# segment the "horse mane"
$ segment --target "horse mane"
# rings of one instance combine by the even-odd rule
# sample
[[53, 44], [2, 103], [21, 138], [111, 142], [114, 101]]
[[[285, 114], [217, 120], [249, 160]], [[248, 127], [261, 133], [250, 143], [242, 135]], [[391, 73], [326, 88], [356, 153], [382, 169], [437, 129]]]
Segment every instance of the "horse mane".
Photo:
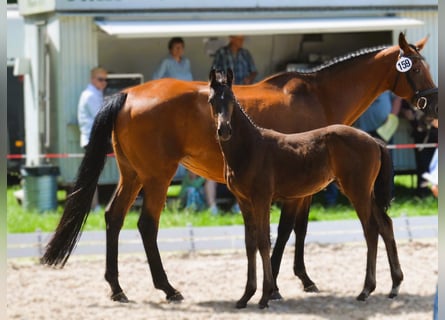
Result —
[[[251, 124], [256, 128], [261, 130], [262, 128], [258, 126], [248, 114], [239, 102], [234, 93], [232, 88], [229, 88], [232, 97], [236, 105], [240, 110], [246, 117]], [[217, 72], [216, 73], [216, 80], [222, 85], [228, 87], [228, 85], [226, 75], [224, 75], [224, 72], [219, 71]]]
[[321, 64], [314, 67], [308, 69], [304, 69], [293, 71], [288, 72], [288, 71], [281, 72], [271, 76], [271, 77], [265, 79], [266, 82], [274, 79], [279, 76], [287, 74], [293, 74], [297, 73], [303, 75], [309, 75], [332, 67], [340, 64], [341, 63], [349, 61], [354, 58], [381, 51], [390, 47], [389, 45], [381, 45], [379, 46], [359, 49], [359, 50], [351, 52], [341, 56], [335, 57]]
[[314, 73], [331, 67], [340, 63], [346, 62], [354, 58], [355, 58], [369, 54], [378, 52], [389, 47], [388, 45], [382, 45], [380, 46], [360, 49], [356, 51], [348, 53], [342, 56], [336, 57], [333, 58], [319, 65], [307, 70], [303, 70], [299, 72], [304, 74], [307, 73]]
[[235, 103], [237, 106], [246, 117], [251, 124], [256, 128], [259, 130], [262, 130], [265, 129], [261, 127], [256, 124], [253, 120], [248, 114], [239, 102], [234, 95], [233, 95], [235, 102]]

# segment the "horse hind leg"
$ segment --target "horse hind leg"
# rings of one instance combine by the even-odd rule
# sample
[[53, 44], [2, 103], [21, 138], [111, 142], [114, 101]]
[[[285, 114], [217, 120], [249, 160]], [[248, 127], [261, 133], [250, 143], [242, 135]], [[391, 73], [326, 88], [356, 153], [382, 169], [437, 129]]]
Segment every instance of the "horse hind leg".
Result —
[[[148, 261], [152, 277], [153, 283], [156, 289], [162, 290], [166, 295], [166, 299], [169, 301], [179, 301], [183, 300], [183, 295], [169, 283], [167, 276], [163, 267], [157, 243], [157, 237], [159, 226], [160, 215], [165, 203], [167, 190], [169, 183], [169, 179], [149, 179], [148, 182], [144, 183], [144, 197], [141, 215], [138, 221], [138, 228], [142, 238], [145, 251]], [[171, 175], [173, 177], [174, 170]]]
[[365, 279], [364, 286], [361, 292], [357, 297], [357, 300], [361, 301], [365, 301], [369, 296], [376, 288], [376, 264], [377, 254], [378, 234], [378, 230], [373, 221], [367, 221], [364, 226], [364, 230], [367, 246], [367, 255], [366, 274]]
[[371, 201], [371, 196], [362, 198], [358, 194], [364, 194], [357, 188], [352, 192], [345, 191], [345, 195], [347, 195], [355, 209], [362, 225], [367, 246], [367, 253], [366, 272], [364, 286], [361, 292], [357, 297], [357, 300], [361, 301], [365, 301], [376, 288], [376, 264], [377, 256], [378, 234], [378, 228], [377, 223], [371, 213], [372, 208]]
[[304, 260], [304, 250], [305, 240], [307, 232], [309, 211], [312, 199], [312, 197], [307, 197], [302, 200], [301, 205], [297, 208], [297, 212], [294, 226], [295, 240], [294, 267], [293, 265], [294, 273], [302, 282], [305, 292], [311, 292], [316, 293], [320, 291], [314, 282], [313, 282], [307, 273]]
[[126, 179], [121, 177], [121, 179], [110, 202], [105, 211], [106, 229], [106, 264], [105, 279], [109, 284], [112, 292], [111, 297], [112, 301], [125, 302], [129, 301], [124, 293], [118, 281], [118, 241], [119, 235], [126, 213], [141, 187], [141, 185], [137, 182], [135, 173], [126, 175]]
[[294, 273], [302, 282], [305, 292], [318, 292], [318, 288], [308, 275], [306, 271], [304, 260], [304, 243], [307, 231], [308, 219], [309, 211], [312, 197], [307, 197], [296, 200], [284, 202], [281, 211], [280, 221], [278, 227], [278, 234], [271, 258], [272, 268], [274, 280], [274, 291], [271, 297], [271, 300], [280, 300], [282, 298], [277, 285], [277, 278], [280, 268], [282, 257], [286, 244], [293, 229], [295, 233]]
[[396, 243], [394, 234], [392, 221], [390, 217], [381, 209], [374, 203], [373, 209], [373, 213], [375, 213], [375, 219], [377, 222], [379, 233], [382, 237], [385, 244], [386, 250], [391, 272], [392, 283], [392, 287], [388, 297], [391, 298], [397, 297], [401, 283], [403, 280], [403, 273], [400, 265]]

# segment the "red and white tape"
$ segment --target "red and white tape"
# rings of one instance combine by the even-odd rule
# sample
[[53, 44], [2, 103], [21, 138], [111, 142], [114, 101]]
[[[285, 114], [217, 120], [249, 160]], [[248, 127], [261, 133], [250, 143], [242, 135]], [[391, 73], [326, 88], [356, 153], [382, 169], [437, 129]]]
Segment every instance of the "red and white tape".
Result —
[[420, 144], [395, 144], [387, 145], [387, 148], [390, 149], [413, 149], [418, 148], [416, 149], [427, 148], [434, 148], [438, 146], [438, 143], [424, 143]]
[[[84, 153], [65, 153], [63, 154], [43, 154], [39, 155], [39, 158], [51, 159], [70, 158], [80, 158], [84, 157]], [[27, 158], [26, 154], [9, 154], [8, 156], [7, 154], [7, 159], [25, 159]], [[114, 157], [114, 153], [109, 153], [111, 154], [107, 154], [108, 157]]]
[[[387, 149], [413, 149], [418, 148], [416, 149], [427, 148], [434, 148], [438, 146], [438, 143], [423, 143], [421, 144], [395, 144], [387, 145]], [[70, 158], [81, 158], [85, 155], [82, 153], [72, 153], [54, 154], [48, 153], [50, 154], [43, 154], [39, 155], [39, 158], [51, 159]], [[6, 159], [25, 159], [27, 158], [26, 154], [8, 154]], [[110, 153], [106, 155], [109, 157], [114, 157], [114, 153]]]

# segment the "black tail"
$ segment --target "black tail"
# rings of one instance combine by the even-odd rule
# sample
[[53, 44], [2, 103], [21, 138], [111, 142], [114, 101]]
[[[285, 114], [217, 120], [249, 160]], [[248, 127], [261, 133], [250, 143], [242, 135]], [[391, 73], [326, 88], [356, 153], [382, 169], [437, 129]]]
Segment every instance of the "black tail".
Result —
[[378, 139], [376, 139], [380, 147], [381, 153], [381, 166], [374, 187], [374, 194], [376, 203], [378, 207], [386, 213], [390, 206], [393, 195], [393, 172], [392, 161], [391, 156], [389, 151], [386, 147], [384, 142]]
[[42, 263], [50, 265], [64, 265], [75, 247], [80, 237], [82, 228], [88, 216], [91, 206], [92, 199], [95, 191], [100, 174], [104, 167], [107, 153], [109, 150], [109, 143], [115, 120], [126, 100], [127, 94], [123, 93], [118, 93], [107, 99], [94, 120], [89, 142], [85, 154], [78, 171], [73, 191], [67, 198], [63, 214], [54, 235], [46, 247], [46, 251], [41, 259]]

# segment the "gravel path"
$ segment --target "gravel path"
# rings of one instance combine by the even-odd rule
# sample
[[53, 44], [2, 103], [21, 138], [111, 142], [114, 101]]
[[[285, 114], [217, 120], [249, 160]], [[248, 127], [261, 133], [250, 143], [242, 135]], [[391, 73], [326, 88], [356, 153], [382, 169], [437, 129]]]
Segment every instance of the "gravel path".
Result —
[[399, 241], [398, 246], [401, 265], [405, 276], [398, 298], [392, 300], [387, 298], [391, 283], [385, 248], [380, 241], [377, 265], [377, 289], [365, 303], [354, 300], [362, 288], [364, 279], [366, 248], [364, 242], [356, 243], [323, 245], [311, 243], [306, 246], [306, 265], [309, 274], [321, 290], [317, 295], [303, 292], [300, 282], [294, 277], [292, 272], [293, 250], [287, 247], [278, 282], [284, 301], [270, 302], [268, 310], [259, 310], [257, 306], [261, 293], [262, 267], [258, 257], [258, 290], [246, 309], [238, 310], [234, 308], [236, 300], [241, 297], [246, 280], [247, 262], [244, 251], [190, 254], [169, 253], [162, 255], [165, 268], [171, 282], [183, 295], [185, 299], [182, 303], [166, 303], [163, 292], [154, 289], [145, 257], [141, 254], [121, 255], [119, 264], [121, 285], [132, 302], [127, 304], [112, 302], [109, 298], [109, 287], [103, 278], [105, 263], [104, 256], [84, 257], [73, 257], [63, 269], [55, 269], [37, 264], [35, 260], [25, 259], [8, 259], [7, 276], [7, 308], [8, 319], [77, 319], [91, 320], [106, 319], [189, 319], [193, 320], [224, 319], [303, 319], [373, 319], [428, 320], [432, 318], [433, 299], [438, 275], [438, 252], [437, 239], [411, 242]]

